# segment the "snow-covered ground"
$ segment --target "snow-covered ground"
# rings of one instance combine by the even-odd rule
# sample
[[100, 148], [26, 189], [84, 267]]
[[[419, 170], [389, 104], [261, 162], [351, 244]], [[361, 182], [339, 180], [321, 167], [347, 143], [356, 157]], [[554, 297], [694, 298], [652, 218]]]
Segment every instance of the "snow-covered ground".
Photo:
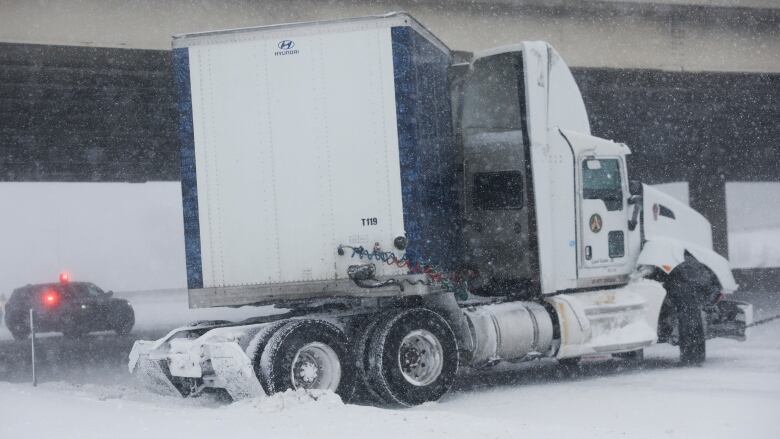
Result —
[[708, 362], [701, 368], [676, 368], [677, 350], [665, 344], [648, 349], [642, 369], [614, 360], [599, 358], [585, 362], [577, 376], [567, 376], [551, 361], [501, 367], [499, 371], [472, 372], [462, 377], [454, 390], [442, 400], [406, 411], [344, 404], [334, 395], [285, 394], [228, 404], [208, 398], [184, 400], [150, 394], [123, 378], [115, 380], [91, 380], [102, 384], [85, 384], [79, 380], [45, 382], [35, 389], [30, 384], [0, 382], [0, 438], [228, 438], [404, 438], [667, 438], [780, 438], [780, 320], [753, 329], [749, 342], [742, 343], [717, 339], [708, 343]]

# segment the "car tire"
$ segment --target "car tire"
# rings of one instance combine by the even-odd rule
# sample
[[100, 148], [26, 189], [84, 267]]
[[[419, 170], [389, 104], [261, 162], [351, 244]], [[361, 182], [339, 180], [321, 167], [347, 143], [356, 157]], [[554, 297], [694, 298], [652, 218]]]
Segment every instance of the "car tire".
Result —
[[120, 315], [120, 316], [114, 323], [113, 329], [117, 335], [122, 336], [126, 336], [131, 332], [135, 322], [134, 310], [128, 306]]
[[10, 331], [13, 338], [17, 341], [24, 341], [28, 339], [30, 335], [30, 331], [29, 330], [25, 331], [20, 329], [11, 329]]
[[355, 381], [354, 362], [351, 357], [346, 337], [342, 330], [331, 323], [322, 320], [302, 319], [289, 321], [273, 333], [263, 350], [260, 361], [260, 373], [261, 383], [268, 393], [276, 393], [291, 389], [331, 390], [346, 401], [352, 394]]
[[427, 308], [410, 308], [389, 313], [377, 326], [368, 345], [368, 368], [367, 373], [370, 385], [386, 404], [408, 407], [439, 399], [450, 390], [455, 380], [459, 365], [458, 345], [455, 335], [447, 321], [437, 313]]

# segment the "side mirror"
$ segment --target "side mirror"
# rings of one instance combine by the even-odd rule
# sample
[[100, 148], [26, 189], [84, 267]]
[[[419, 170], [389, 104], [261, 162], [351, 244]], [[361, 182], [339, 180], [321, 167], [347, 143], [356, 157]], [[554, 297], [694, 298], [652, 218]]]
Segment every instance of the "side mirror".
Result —
[[628, 204], [634, 206], [631, 219], [628, 222], [628, 227], [629, 231], [634, 231], [639, 221], [639, 215], [642, 205], [643, 200], [641, 195], [632, 195], [628, 198]]
[[110, 290], [104, 293], [107, 298], [112, 297], [114, 293], [114, 292]]

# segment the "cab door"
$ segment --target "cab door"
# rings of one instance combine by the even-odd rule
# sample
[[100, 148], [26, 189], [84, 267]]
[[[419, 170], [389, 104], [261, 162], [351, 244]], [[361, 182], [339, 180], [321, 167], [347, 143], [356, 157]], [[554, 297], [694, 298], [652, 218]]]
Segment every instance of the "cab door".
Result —
[[[607, 277], [626, 274], [617, 267], [627, 266], [626, 250], [628, 246], [627, 201], [627, 184], [624, 158], [620, 156], [604, 157], [585, 156], [580, 159], [578, 167], [579, 179], [579, 189], [580, 257], [581, 277]], [[607, 280], [603, 283], [611, 283]]]

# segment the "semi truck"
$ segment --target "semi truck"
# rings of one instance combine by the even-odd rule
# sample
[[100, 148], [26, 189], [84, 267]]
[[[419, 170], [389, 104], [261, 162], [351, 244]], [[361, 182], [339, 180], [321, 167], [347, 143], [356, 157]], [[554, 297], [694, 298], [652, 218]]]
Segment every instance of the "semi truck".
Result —
[[384, 16], [217, 31], [174, 36], [172, 54], [178, 98], [183, 212], [189, 304], [191, 308], [272, 305], [274, 310], [240, 322], [209, 321], [178, 328], [157, 341], [137, 341], [130, 354], [129, 370], [154, 391], [190, 397], [211, 389], [224, 389], [235, 400], [294, 389], [333, 391], [347, 401], [356, 394], [369, 395], [378, 404], [412, 406], [441, 398], [464, 369], [549, 358], [572, 365], [584, 356], [613, 355], [641, 360], [644, 347], [663, 342], [679, 345], [681, 362], [696, 365], [706, 360], [706, 339], [718, 336], [744, 340], [753, 315], [751, 305], [726, 299], [737, 287], [727, 260], [712, 250], [711, 226], [701, 214], [658, 190], [630, 179], [626, 145], [591, 135], [587, 111], [575, 80], [561, 56], [546, 42], [524, 42], [475, 54], [453, 50], [407, 13], [392, 13]]

